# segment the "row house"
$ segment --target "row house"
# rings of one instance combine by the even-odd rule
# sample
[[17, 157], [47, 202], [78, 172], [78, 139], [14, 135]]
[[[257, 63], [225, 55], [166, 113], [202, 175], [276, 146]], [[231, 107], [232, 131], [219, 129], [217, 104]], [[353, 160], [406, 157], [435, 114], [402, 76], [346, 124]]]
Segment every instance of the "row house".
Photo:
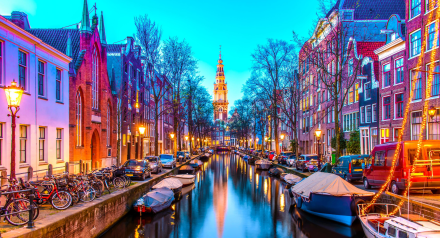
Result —
[[149, 101], [149, 93], [147, 89], [143, 70], [143, 66], [141, 56], [141, 47], [135, 45], [132, 37], [127, 37], [125, 44], [110, 44], [107, 46], [108, 68], [108, 73], [111, 78], [112, 91], [117, 101], [115, 101], [117, 117], [117, 142], [120, 149], [119, 154], [122, 163], [131, 159], [139, 159], [145, 157], [148, 151], [148, 130], [144, 131], [144, 135], [140, 135], [139, 126], [147, 128], [148, 110], [147, 97]]
[[[343, 85], [347, 90], [339, 90], [347, 95], [344, 101], [337, 102], [344, 107], [338, 117], [339, 127], [345, 138], [349, 139], [351, 131], [358, 131], [363, 117], [373, 115], [372, 105], [364, 105], [362, 109], [369, 108], [369, 113], [361, 111], [361, 102], [359, 94], [364, 91], [363, 80], [368, 79], [371, 72], [364, 71], [367, 67], [373, 68], [377, 62], [374, 58], [374, 50], [381, 46], [381, 42], [385, 42], [385, 35], [379, 33], [385, 27], [390, 16], [395, 13], [401, 13], [405, 11], [405, 1], [383, 0], [380, 5], [373, 5], [367, 0], [339, 0], [327, 14], [325, 19], [320, 19], [313, 34], [300, 51], [300, 90], [302, 94], [299, 117], [299, 125], [300, 132], [298, 132], [300, 152], [304, 154], [317, 153], [318, 146], [322, 146], [320, 150], [325, 155], [329, 156], [334, 150], [331, 146], [331, 140], [335, 135], [335, 107], [330, 90], [321, 83], [329, 76], [322, 73], [323, 70], [316, 66], [313, 61], [319, 60], [325, 64], [327, 73], [334, 74], [342, 71]], [[341, 70], [339, 64], [335, 62], [334, 50], [340, 47], [354, 48], [349, 55], [344, 55], [348, 63]], [[317, 59], [313, 59], [312, 53], [317, 46], [323, 53]], [[315, 132], [319, 127], [323, 133], [319, 144], [316, 138]], [[331, 22], [335, 26], [333, 30], [327, 22]], [[356, 67], [356, 72], [352, 71], [355, 64], [362, 67]], [[335, 40], [336, 36], [345, 40]], [[341, 93], [338, 98], [343, 98]], [[339, 45], [346, 41], [345, 45]], [[368, 66], [370, 60], [373, 62]], [[368, 61], [363, 59], [370, 58]]]
[[[53, 167], [55, 172], [60, 167], [64, 170], [65, 163], [69, 161], [69, 64], [73, 59], [25, 30], [30, 28], [26, 13], [13, 11], [11, 16], [0, 16], [0, 87], [10, 86], [14, 80], [24, 90], [19, 110], [17, 114], [15, 134], [15, 161], [17, 177], [28, 179], [39, 176], [39, 174], [28, 173], [28, 171], [40, 171], [42, 177], [47, 172], [49, 164]], [[8, 104], [5, 96], [1, 96], [0, 105], [2, 113], [0, 117], [0, 171], [3, 176], [9, 175], [11, 170], [11, 119], [8, 115]]]
[[116, 146], [116, 114], [114, 108], [114, 99], [107, 71], [107, 45], [102, 11], [99, 21], [96, 12], [90, 21], [89, 10], [86, 0], [84, 0], [81, 21], [79, 25], [72, 28], [46, 28], [42, 29], [30, 28], [26, 30], [46, 43], [61, 52], [72, 58], [68, 68], [69, 78], [69, 102], [65, 101], [69, 106], [69, 159], [72, 172], [87, 171], [120, 163], [116, 159]]

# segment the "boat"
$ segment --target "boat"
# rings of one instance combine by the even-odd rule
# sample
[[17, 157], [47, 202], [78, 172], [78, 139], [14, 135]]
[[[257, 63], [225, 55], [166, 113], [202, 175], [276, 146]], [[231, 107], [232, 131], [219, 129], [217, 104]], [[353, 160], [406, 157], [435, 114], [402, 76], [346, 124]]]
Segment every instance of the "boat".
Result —
[[187, 174], [179, 174], [177, 175], [173, 175], [169, 176], [169, 178], [173, 178], [177, 179], [181, 182], [183, 186], [187, 186], [193, 184], [194, 184], [195, 178], [196, 177], [195, 175]]
[[256, 169], [267, 170], [271, 167], [272, 163], [270, 161], [266, 160], [264, 160], [260, 159], [260, 160], [255, 161], [255, 165]]
[[292, 174], [285, 174], [287, 175], [283, 176], [283, 180], [288, 184], [290, 185], [294, 185], [302, 180], [303, 178], [300, 177], [296, 175]]
[[151, 191], [146, 194], [137, 200], [134, 207], [136, 211], [138, 211], [142, 216], [142, 213], [157, 213], [170, 207], [172, 202], [174, 201], [174, 194], [172, 190], [168, 188], [164, 187], [163, 187]]
[[[374, 204], [360, 204], [358, 205], [360, 213], [359, 216], [365, 236], [368, 238], [402, 237], [411, 237], [436, 238], [440, 237], [440, 223], [436, 221], [427, 219], [416, 214], [411, 214], [401, 215], [399, 207], [398, 211], [395, 215], [389, 214], [398, 207], [394, 204], [386, 204], [376, 203]], [[378, 206], [383, 208], [378, 210]], [[367, 212], [363, 212], [365, 207]]]
[[194, 168], [198, 168], [202, 166], [203, 162], [197, 159], [193, 159], [195, 160], [190, 161], [189, 165]]
[[180, 167], [178, 171], [178, 174], [193, 174], [195, 169], [191, 166], [189, 165], [185, 165], [181, 167]]
[[279, 168], [271, 168], [269, 171], [269, 175], [275, 177], [280, 177], [280, 175], [284, 172], [283, 169]]
[[361, 203], [366, 203], [371, 200], [375, 193], [366, 191], [358, 188], [354, 186], [337, 175], [329, 173], [317, 172], [291, 187], [291, 192], [295, 199], [294, 200], [298, 208], [299, 208], [308, 213], [341, 223], [348, 226], [351, 226], [357, 216], [357, 205]]
[[153, 186], [152, 188], [155, 189], [163, 188], [164, 187], [172, 190], [175, 196], [175, 198], [178, 198], [180, 196], [183, 185], [177, 178], [166, 178], [161, 181]]

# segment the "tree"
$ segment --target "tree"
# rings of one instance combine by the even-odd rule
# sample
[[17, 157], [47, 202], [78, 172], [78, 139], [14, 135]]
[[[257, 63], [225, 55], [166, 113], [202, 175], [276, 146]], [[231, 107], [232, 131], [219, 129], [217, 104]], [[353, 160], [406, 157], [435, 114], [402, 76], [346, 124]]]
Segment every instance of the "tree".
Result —
[[351, 154], [359, 154], [361, 153], [360, 148], [360, 135], [359, 131], [354, 131], [350, 133], [350, 138], [347, 144], [347, 152]]
[[[333, 138], [332, 136], [331, 143], [332, 148], [337, 148], [337, 142], [339, 142], [339, 150], [341, 151], [336, 151], [336, 153], [337, 155], [341, 154], [344, 149], [346, 149], [346, 139], [344, 137], [344, 133], [339, 132], [338, 134], [337, 132]], [[337, 157], [335, 158], [339, 158], [339, 156], [335, 156]]]

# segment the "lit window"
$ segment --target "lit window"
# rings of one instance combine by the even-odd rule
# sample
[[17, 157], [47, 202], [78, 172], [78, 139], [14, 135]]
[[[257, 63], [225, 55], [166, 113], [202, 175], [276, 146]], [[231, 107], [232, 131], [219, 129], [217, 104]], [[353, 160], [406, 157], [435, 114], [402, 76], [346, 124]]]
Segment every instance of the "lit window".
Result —
[[355, 102], [358, 102], [359, 100], [359, 92], [358, 91], [359, 87], [359, 83], [356, 83], [355, 86]]
[[418, 31], [412, 34], [411, 33], [410, 40], [410, 57], [416, 56], [420, 54], [421, 50], [421, 32], [419, 29]]
[[44, 127], [40, 127], [39, 130], [39, 161], [44, 161], [45, 159], [45, 140], [46, 128]]
[[416, 112], [413, 112], [411, 115], [411, 140], [418, 140], [420, 135], [422, 120], [422, 112], [420, 111]]
[[396, 74], [396, 84], [401, 83], [403, 82], [404, 78], [404, 71], [403, 58], [396, 60], [395, 64]]
[[426, 4], [426, 12], [430, 11], [438, 6], [438, 0], [425, 0]]
[[380, 139], [381, 144], [383, 144], [389, 141], [389, 128], [383, 128], [382, 130], [381, 128]]
[[56, 159], [58, 160], [62, 160], [62, 152], [61, 147], [62, 149], [62, 129], [58, 128], [56, 130]]

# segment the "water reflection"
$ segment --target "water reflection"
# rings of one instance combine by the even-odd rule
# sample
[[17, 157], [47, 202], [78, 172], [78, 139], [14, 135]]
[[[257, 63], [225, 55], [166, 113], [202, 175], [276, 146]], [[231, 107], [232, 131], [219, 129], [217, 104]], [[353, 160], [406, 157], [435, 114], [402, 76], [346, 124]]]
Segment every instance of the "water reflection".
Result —
[[290, 195], [284, 190], [285, 184], [277, 179], [269, 176], [267, 171], [257, 170], [235, 155], [221, 154], [214, 156], [202, 166], [201, 170], [197, 174], [195, 185], [189, 188], [184, 188], [182, 199], [173, 205], [174, 209], [170, 209], [153, 216], [144, 216], [140, 218], [138, 213], [130, 213], [122, 219], [103, 236], [107, 238], [112, 237], [118, 238], [129, 237], [296, 237], [364, 237], [360, 227], [347, 227], [306, 214], [291, 207]]

